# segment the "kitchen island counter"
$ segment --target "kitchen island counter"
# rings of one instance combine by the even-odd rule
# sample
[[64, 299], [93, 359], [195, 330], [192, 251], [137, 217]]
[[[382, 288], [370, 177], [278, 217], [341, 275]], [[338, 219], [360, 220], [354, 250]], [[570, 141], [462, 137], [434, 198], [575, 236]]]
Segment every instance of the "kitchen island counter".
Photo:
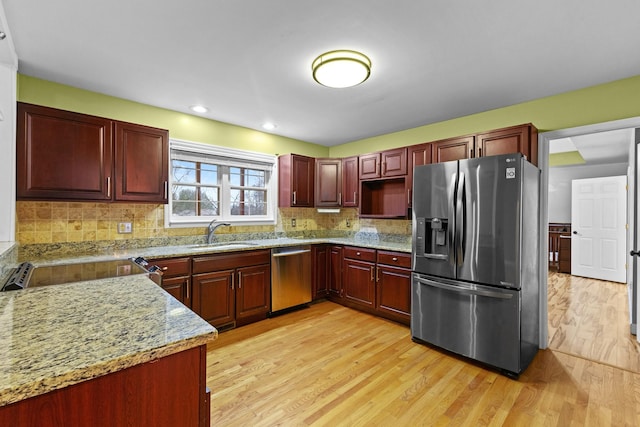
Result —
[[211, 326], [164, 291], [143, 274], [110, 279], [104, 279], [0, 293], [0, 407], [16, 402], [155, 360], [203, 345], [217, 337], [217, 330]]

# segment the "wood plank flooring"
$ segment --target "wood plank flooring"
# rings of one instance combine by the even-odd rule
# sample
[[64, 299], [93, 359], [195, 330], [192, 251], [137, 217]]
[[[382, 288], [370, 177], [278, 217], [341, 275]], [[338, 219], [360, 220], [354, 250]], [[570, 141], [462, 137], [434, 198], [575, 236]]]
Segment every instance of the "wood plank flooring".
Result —
[[625, 284], [589, 279], [550, 271], [548, 283], [548, 300], [549, 348], [636, 372], [640, 372], [640, 345], [634, 336], [630, 334], [627, 289]]
[[208, 349], [207, 383], [211, 389], [211, 426], [383, 426], [458, 425], [480, 426], [593, 425], [637, 426], [640, 422], [640, 374], [551, 350], [540, 351], [526, 372], [517, 381], [439, 350], [411, 342], [409, 328], [328, 302], [321, 302], [306, 309], [222, 333]]

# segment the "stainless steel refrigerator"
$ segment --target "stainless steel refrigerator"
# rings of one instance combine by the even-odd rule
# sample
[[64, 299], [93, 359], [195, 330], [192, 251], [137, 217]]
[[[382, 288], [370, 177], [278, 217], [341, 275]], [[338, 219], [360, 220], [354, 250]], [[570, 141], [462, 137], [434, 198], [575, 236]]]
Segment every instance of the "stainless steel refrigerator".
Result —
[[498, 368], [507, 375], [517, 376], [527, 367], [539, 348], [539, 188], [540, 172], [519, 153], [418, 166], [414, 171], [412, 225], [412, 293], [411, 332], [414, 341], [428, 343]]

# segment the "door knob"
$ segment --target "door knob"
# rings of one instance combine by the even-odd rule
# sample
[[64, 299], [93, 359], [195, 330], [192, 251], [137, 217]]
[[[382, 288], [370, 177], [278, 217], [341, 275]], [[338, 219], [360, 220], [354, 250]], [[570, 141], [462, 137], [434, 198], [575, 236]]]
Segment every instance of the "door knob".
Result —
[[631, 252], [630, 250], [630, 255], [633, 256], [640, 256], [640, 251], [636, 251], [632, 250]]
[[576, 235], [579, 233], [576, 231], [571, 232]]

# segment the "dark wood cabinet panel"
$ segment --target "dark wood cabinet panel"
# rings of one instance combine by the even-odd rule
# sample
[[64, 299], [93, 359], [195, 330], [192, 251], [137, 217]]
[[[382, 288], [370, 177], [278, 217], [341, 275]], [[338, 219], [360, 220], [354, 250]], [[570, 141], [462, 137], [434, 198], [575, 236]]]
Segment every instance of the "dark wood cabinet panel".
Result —
[[116, 201], [167, 203], [168, 157], [168, 131], [140, 125], [115, 121], [104, 118], [23, 103], [18, 103], [17, 156], [17, 199], [54, 200]]
[[196, 274], [192, 275], [193, 289], [192, 310], [215, 327], [225, 327], [235, 322], [235, 295], [234, 270], [223, 270], [208, 273]]
[[314, 300], [326, 297], [328, 295], [329, 275], [329, 246], [327, 245], [321, 244], [312, 246], [312, 296]]
[[361, 181], [360, 217], [369, 218], [406, 218], [408, 213], [407, 208], [408, 197], [407, 196], [405, 178], [401, 178], [373, 180], [369, 181]]
[[403, 176], [407, 174], [407, 147], [397, 149], [387, 150], [380, 153], [382, 166], [381, 171], [381, 177], [388, 177]]
[[279, 165], [279, 207], [314, 207], [314, 190], [315, 162], [314, 158], [293, 154], [280, 155], [278, 159]]
[[342, 204], [342, 159], [332, 159], [320, 158], [315, 160], [315, 206], [320, 207], [340, 207]]
[[376, 310], [382, 315], [406, 324], [410, 324], [411, 296], [411, 269], [401, 268], [378, 264], [377, 268], [376, 277], [377, 282], [376, 287]]
[[342, 193], [342, 207], [357, 207], [359, 204], [359, 174], [358, 170], [359, 162], [359, 158], [356, 156], [342, 159], [342, 182], [343, 188]]
[[375, 274], [375, 264], [371, 262], [363, 261], [347, 258], [345, 258], [343, 268], [343, 284], [344, 292], [343, 296], [345, 300], [351, 303], [362, 305], [368, 308], [373, 308], [375, 303], [375, 284], [374, 280]]
[[155, 360], [92, 379], [9, 405], [0, 407], [0, 419], [3, 425], [18, 427], [94, 426], [99, 427], [126, 426], [208, 426], [208, 414], [209, 408], [206, 403], [206, 346], [203, 345]]
[[148, 202], [167, 203], [168, 189], [168, 140], [169, 136], [168, 131], [129, 123], [115, 122], [115, 172], [117, 178], [115, 182], [115, 200], [138, 202]]
[[270, 264], [255, 266], [238, 268], [236, 273], [237, 277], [236, 302], [236, 319], [238, 324], [242, 324], [244, 319], [249, 319], [258, 316], [265, 318], [271, 307], [270, 300], [270, 283], [271, 277]]
[[372, 154], [359, 155], [359, 180], [372, 179], [379, 178], [380, 176], [379, 165], [380, 161], [380, 157], [379, 153], [370, 153]]
[[112, 199], [113, 151], [112, 124], [108, 119], [28, 104], [18, 103], [17, 134], [16, 146], [17, 150], [17, 199], [53, 200], [58, 199], [108, 201]]
[[329, 254], [329, 287], [328, 291], [329, 295], [333, 299], [341, 299], [343, 295], [342, 278], [343, 250], [342, 246], [331, 246]]
[[432, 156], [432, 144], [425, 143], [408, 147], [408, 171], [406, 180], [407, 202], [408, 207], [412, 207], [413, 176], [413, 172], [416, 166], [431, 164]]
[[163, 278], [162, 283], [162, 288], [186, 306], [190, 308], [192, 307], [191, 298], [191, 288], [190, 277], [186, 276], [178, 276], [180, 277]]
[[438, 141], [432, 143], [432, 159], [433, 163], [439, 163], [448, 161], [464, 159], [473, 157], [473, 155], [475, 148], [475, 136], [465, 136], [463, 137], [459, 137]]
[[481, 157], [504, 154], [517, 153], [523, 153], [532, 164], [537, 165], [537, 153], [538, 149], [537, 140], [538, 139], [537, 130], [531, 123], [517, 126], [494, 130], [477, 135], [477, 142], [478, 150], [477, 157]]

